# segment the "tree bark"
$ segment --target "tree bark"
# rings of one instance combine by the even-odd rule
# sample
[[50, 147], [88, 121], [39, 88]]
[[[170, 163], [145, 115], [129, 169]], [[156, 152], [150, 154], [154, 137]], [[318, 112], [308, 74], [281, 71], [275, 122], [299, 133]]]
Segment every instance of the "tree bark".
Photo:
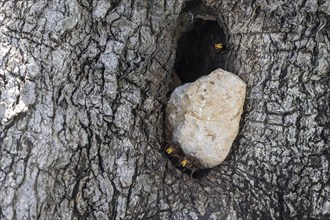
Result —
[[[74, 0], [70, 1], [9, 1], [0, 2], [0, 163], [0, 219], [290, 219], [330, 219], [330, 124], [329, 59], [330, 9], [329, 2], [321, 0], [258, 1], [250, 0], [223, 1], [207, 0], [203, 2], [178, 0], [140, 1], [129, 0], [95, 1]], [[193, 179], [177, 170], [163, 155], [162, 148], [165, 141], [164, 120], [164, 107], [172, 88], [171, 75], [173, 71], [178, 40], [197, 16], [215, 16], [219, 24], [226, 32], [228, 49], [226, 69], [239, 75], [248, 85], [247, 96], [239, 134], [226, 161], [213, 169], [201, 179]]]

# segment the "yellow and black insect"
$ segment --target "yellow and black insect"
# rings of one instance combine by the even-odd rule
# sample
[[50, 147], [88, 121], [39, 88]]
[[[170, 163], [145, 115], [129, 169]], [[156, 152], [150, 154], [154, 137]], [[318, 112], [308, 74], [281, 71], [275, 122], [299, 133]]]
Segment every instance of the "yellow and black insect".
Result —
[[181, 158], [179, 166], [182, 171], [187, 173], [191, 175], [192, 177], [195, 172], [196, 171], [201, 168], [201, 166], [199, 162], [196, 158], [192, 156], [187, 155], [182, 158]]
[[166, 156], [170, 159], [175, 158], [178, 160], [183, 157], [184, 157], [184, 154], [181, 148], [179, 143], [175, 142], [170, 142], [165, 148], [165, 152]]
[[224, 45], [220, 42], [216, 42], [215, 44], [214, 42], [214, 49], [215, 53], [219, 53], [220, 52], [224, 49]]
[[[172, 163], [175, 167], [183, 172], [189, 174], [191, 177], [198, 178], [204, 175], [202, 174], [207, 174], [206, 169], [202, 169], [202, 167], [199, 161], [195, 157], [188, 155], [185, 154], [181, 148], [180, 144], [176, 142], [171, 142], [165, 147], [164, 152], [167, 157]], [[202, 172], [197, 172], [197, 171], [201, 171]]]

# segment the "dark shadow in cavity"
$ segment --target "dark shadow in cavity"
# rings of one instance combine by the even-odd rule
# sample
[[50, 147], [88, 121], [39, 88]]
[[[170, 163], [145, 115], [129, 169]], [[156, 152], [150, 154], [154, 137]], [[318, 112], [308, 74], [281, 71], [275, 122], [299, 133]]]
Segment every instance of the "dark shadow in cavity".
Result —
[[[196, 19], [196, 21], [194, 22], [192, 30], [186, 33], [179, 39], [178, 44], [176, 55], [175, 68], [176, 73], [183, 83], [192, 82], [201, 76], [209, 74], [212, 71], [218, 68], [224, 68], [226, 59], [227, 52], [226, 47], [226, 38], [224, 32], [220, 27], [216, 21], [205, 20], [201, 19]], [[222, 43], [223, 47], [222, 49], [218, 50], [215, 49], [215, 43]]]

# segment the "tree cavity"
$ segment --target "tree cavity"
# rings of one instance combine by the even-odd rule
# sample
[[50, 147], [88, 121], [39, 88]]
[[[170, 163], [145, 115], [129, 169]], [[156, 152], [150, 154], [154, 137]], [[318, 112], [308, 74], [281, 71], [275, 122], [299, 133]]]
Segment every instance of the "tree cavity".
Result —
[[179, 38], [177, 46], [176, 57], [174, 68], [177, 76], [179, 77], [182, 83], [193, 82], [201, 76], [206, 75], [216, 69], [220, 68], [225, 69], [226, 59], [228, 51], [227, 52], [226, 37], [224, 32], [213, 16], [195, 16], [193, 19], [192, 27]]

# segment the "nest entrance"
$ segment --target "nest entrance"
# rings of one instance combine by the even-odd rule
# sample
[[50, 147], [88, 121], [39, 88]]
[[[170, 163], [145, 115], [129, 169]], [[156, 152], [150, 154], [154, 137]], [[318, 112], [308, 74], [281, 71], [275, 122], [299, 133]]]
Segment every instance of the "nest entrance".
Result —
[[[174, 67], [177, 75], [180, 79], [182, 83], [186, 83], [194, 81], [201, 76], [209, 74], [212, 71], [218, 68], [222, 68], [225, 69], [226, 57], [227, 53], [226, 46], [226, 39], [224, 31], [220, 27], [217, 22], [212, 20], [196, 19], [191, 30], [182, 35], [178, 42], [176, 54], [175, 66]], [[222, 46], [222, 48], [218, 48]]]

